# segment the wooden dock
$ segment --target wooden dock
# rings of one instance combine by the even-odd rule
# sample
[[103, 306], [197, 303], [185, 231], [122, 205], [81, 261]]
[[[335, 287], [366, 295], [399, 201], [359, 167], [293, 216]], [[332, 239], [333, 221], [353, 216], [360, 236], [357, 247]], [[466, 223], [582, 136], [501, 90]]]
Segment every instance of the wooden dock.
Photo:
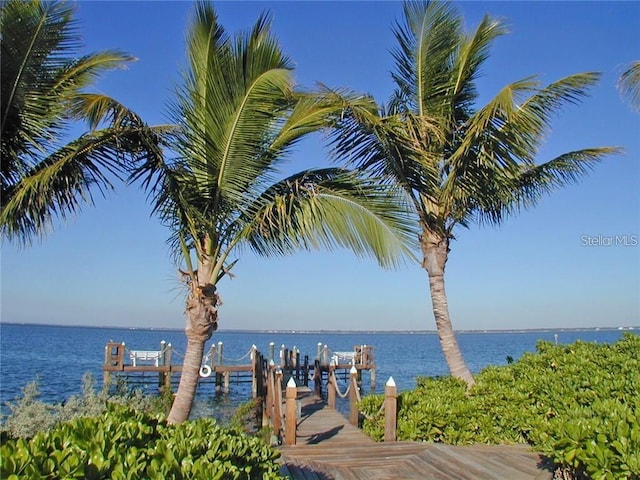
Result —
[[554, 475], [543, 467], [541, 457], [526, 446], [453, 446], [429, 443], [407, 442], [374, 442], [336, 410], [330, 408], [319, 398], [303, 387], [299, 392], [299, 397], [302, 402], [302, 411], [296, 434], [296, 445], [280, 447], [281, 457], [281, 473], [293, 480], [498, 480], [551, 480]]
[[[362, 382], [362, 371], [369, 371], [372, 388], [375, 389], [375, 373], [376, 369], [372, 345], [355, 345], [352, 351], [333, 351], [326, 345], [319, 342], [315, 359], [303, 354], [295, 346], [290, 349], [283, 344], [278, 353], [275, 349], [275, 343], [269, 343], [268, 355], [263, 355], [254, 344], [241, 358], [229, 359], [223, 352], [223, 342], [213, 343], [204, 357], [199, 376], [199, 383], [214, 383], [216, 392], [229, 392], [231, 383], [250, 383], [253, 398], [266, 397], [266, 387], [268, 374], [278, 370], [283, 372], [281, 379], [284, 383], [291, 377], [300, 385], [308, 386], [311, 379], [320, 395], [322, 383], [327, 382], [330, 374], [341, 374], [344, 378], [352, 367], [358, 371], [358, 379]], [[132, 386], [154, 384], [161, 389], [170, 390], [177, 382], [182, 371], [181, 354], [174, 349], [171, 344], [161, 341], [159, 350], [143, 350], [131, 349], [123, 342], [110, 341], [106, 344], [103, 366], [103, 384], [107, 386], [114, 384], [113, 380], [120, 379]]]

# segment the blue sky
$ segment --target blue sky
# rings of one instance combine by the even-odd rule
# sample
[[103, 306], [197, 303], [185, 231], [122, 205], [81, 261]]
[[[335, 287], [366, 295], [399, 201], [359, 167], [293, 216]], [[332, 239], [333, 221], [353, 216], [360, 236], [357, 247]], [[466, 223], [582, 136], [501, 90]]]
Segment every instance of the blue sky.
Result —
[[[604, 160], [585, 181], [548, 196], [536, 207], [506, 221], [501, 227], [475, 227], [457, 230], [446, 273], [450, 310], [455, 329], [535, 328], [640, 325], [640, 116], [622, 101], [615, 84], [626, 63], [640, 59], [640, 2], [459, 2], [468, 26], [475, 26], [485, 12], [505, 19], [512, 33], [498, 40], [479, 84], [482, 104], [505, 84], [536, 73], [547, 83], [575, 72], [603, 71], [602, 80], [582, 106], [568, 108], [557, 120], [539, 159], [543, 162], [565, 151], [594, 146], [624, 146], [625, 154]], [[115, 191], [66, 224], [56, 223], [55, 230], [44, 241], [26, 249], [2, 243], [2, 321], [108, 326], [183, 328], [184, 295], [165, 243], [169, 233], [151, 214], [145, 196], [136, 187], [117, 185]], [[373, 260], [359, 260], [347, 251], [300, 253], [286, 258], [257, 258], [247, 251], [235, 269], [236, 278], [221, 282], [221, 329], [333, 329], [434, 330], [426, 273], [416, 264], [394, 271], [382, 271]], [[273, 12], [273, 29], [285, 52], [295, 60], [297, 82], [310, 88], [316, 81], [372, 93], [381, 102], [391, 93], [393, 35], [390, 26], [401, 14], [400, 2], [217, 2], [221, 21], [230, 33], [250, 27], [262, 10]], [[191, 2], [83, 2], [78, 3], [78, 15], [87, 51], [116, 47], [139, 58], [127, 70], [108, 73], [96, 87], [134, 109], [151, 124], [164, 123], [172, 90], [184, 61], [184, 34], [192, 6]], [[321, 137], [306, 140], [290, 159], [291, 171], [327, 164]]]

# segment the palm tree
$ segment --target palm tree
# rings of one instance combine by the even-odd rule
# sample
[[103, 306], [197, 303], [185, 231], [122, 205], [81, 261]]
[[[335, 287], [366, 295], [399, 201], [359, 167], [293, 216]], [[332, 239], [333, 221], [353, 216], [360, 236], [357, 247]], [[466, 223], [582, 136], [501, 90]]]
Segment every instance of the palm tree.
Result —
[[627, 98], [631, 104], [632, 108], [637, 111], [640, 111], [640, 61], [635, 61], [630, 64], [620, 77], [618, 86], [623, 96]]
[[[122, 173], [132, 159], [137, 160], [160, 154], [153, 134], [137, 115], [109, 97], [84, 91], [100, 74], [113, 68], [121, 68], [134, 58], [119, 51], [105, 51], [79, 56], [80, 44], [72, 6], [62, 2], [50, 2], [11, 0], [3, 2], [0, 21], [1, 43], [1, 154], [0, 231], [3, 237], [26, 244], [49, 231], [54, 217], [65, 217], [78, 211], [82, 203], [92, 202], [92, 190], [103, 192], [112, 186], [111, 180]], [[90, 127], [88, 132], [66, 143], [61, 140], [69, 137], [69, 129], [76, 121], [86, 121]]]
[[393, 53], [396, 68], [392, 73], [395, 89], [386, 108], [380, 107], [374, 116], [367, 110], [356, 108], [338, 124], [333, 146], [338, 157], [350, 158], [351, 163], [403, 188], [420, 227], [419, 246], [422, 253], [421, 266], [427, 271], [435, 320], [442, 348], [452, 375], [473, 385], [474, 381], [458, 346], [449, 313], [445, 289], [444, 272], [456, 226], [468, 227], [472, 222], [498, 224], [508, 215], [534, 204], [545, 193], [579, 179], [603, 156], [615, 152], [614, 148], [593, 148], [569, 152], [541, 164], [534, 163], [542, 140], [550, 131], [550, 120], [564, 105], [578, 103], [599, 77], [594, 72], [573, 75], [543, 87], [533, 76], [507, 85], [486, 105], [477, 107], [476, 81], [494, 40], [507, 32], [501, 22], [486, 16], [474, 31], [465, 34], [461, 15], [449, 2], [419, 2], [403, 3], [404, 21], [395, 25], [394, 31], [398, 44]]
[[362, 255], [374, 255], [383, 266], [395, 265], [406, 252], [411, 223], [397, 209], [397, 200], [377, 183], [342, 169], [332, 168], [304, 171], [279, 180], [278, 167], [300, 138], [323, 127], [339, 115], [343, 106], [340, 96], [329, 91], [314, 94], [295, 91], [292, 79], [292, 61], [285, 56], [269, 31], [269, 16], [262, 15], [250, 31], [236, 36], [227, 35], [210, 3], [197, 3], [187, 37], [188, 64], [170, 111], [178, 129], [168, 140], [175, 157], [142, 165], [136, 175], [154, 199], [154, 211], [171, 230], [170, 244], [188, 289], [186, 303], [186, 330], [187, 344], [179, 387], [167, 421], [177, 423], [188, 419], [196, 390], [205, 344], [218, 324], [218, 283], [230, 273], [243, 247], [262, 255], [282, 255], [300, 248], [347, 247]]

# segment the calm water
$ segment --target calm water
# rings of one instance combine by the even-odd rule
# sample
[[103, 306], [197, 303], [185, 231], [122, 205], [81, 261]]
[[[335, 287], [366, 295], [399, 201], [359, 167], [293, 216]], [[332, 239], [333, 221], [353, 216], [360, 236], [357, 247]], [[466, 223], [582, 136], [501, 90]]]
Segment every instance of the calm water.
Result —
[[[182, 331], [162, 330], [45, 326], [0, 324], [0, 402], [5, 412], [4, 403], [17, 398], [25, 384], [39, 376], [41, 399], [50, 402], [60, 402], [70, 396], [81, 392], [83, 374], [90, 371], [100, 387], [102, 379], [101, 365], [103, 361], [105, 344], [109, 341], [126, 342], [127, 348], [139, 350], [159, 350], [161, 340], [172, 343], [178, 358], [185, 352], [186, 339]], [[332, 351], [352, 351], [354, 345], [374, 345], [379, 392], [389, 376], [393, 376], [400, 390], [414, 388], [416, 376], [444, 375], [448, 372], [436, 335], [431, 333], [286, 333], [224, 332], [214, 333], [210, 343], [223, 342], [225, 359], [238, 359], [244, 356], [254, 343], [266, 356], [269, 343], [274, 341], [277, 351], [282, 343], [289, 348], [296, 346], [311, 358], [315, 357], [318, 343], [327, 344]], [[503, 333], [459, 333], [458, 339], [466, 361], [474, 373], [487, 366], [505, 364], [507, 357], [518, 358], [526, 351], [534, 351], [537, 340], [555, 341], [556, 334], [559, 343], [570, 343], [576, 340], [610, 342], [617, 340], [622, 333], [618, 330], [566, 331]], [[211, 384], [204, 384], [199, 390], [196, 411], [213, 413], [230, 408], [250, 397], [250, 386], [232, 384], [230, 394], [215, 394]], [[363, 385], [368, 394], [368, 377], [365, 373]]]

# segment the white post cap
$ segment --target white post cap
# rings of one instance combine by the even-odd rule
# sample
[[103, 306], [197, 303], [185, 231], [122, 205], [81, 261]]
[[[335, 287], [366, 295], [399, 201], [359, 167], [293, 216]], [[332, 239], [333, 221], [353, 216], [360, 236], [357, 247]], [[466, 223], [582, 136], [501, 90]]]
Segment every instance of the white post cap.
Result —
[[393, 387], [397, 386], [392, 376], [391, 375], [386, 383], [386, 386]]
[[352, 374], [356, 374], [357, 373], [357, 369], [356, 369], [355, 365], [353, 365], [350, 370], [351, 375]]
[[296, 388], [297, 386], [295, 381], [293, 377], [290, 377], [289, 381], [287, 383], [287, 387], [290, 388]]

